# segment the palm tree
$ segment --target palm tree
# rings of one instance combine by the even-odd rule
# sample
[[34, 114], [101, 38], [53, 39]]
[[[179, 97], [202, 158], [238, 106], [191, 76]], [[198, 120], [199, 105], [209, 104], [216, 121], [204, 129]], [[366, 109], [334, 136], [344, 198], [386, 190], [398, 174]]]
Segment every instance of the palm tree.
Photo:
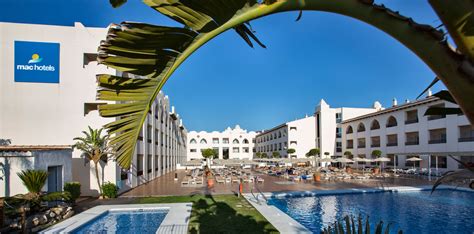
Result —
[[[115, 102], [119, 101], [124, 103], [110, 103], [99, 107], [100, 115], [104, 117], [121, 117], [106, 126], [110, 134], [114, 134], [113, 140], [118, 150], [117, 161], [124, 168], [130, 167], [140, 129], [153, 102], [166, 82], [185, 60], [198, 49], [211, 40], [226, 31], [232, 29], [251, 47], [256, 43], [265, 48], [249, 27], [249, 22], [254, 19], [281, 12], [310, 10], [317, 11], [328, 11], [348, 16], [374, 26], [390, 35], [410, 49], [426, 63], [446, 86], [469, 120], [474, 124], [474, 104], [472, 75], [470, 61], [474, 61], [474, 43], [463, 28], [474, 16], [464, 17], [470, 13], [472, 0], [458, 0], [455, 8], [450, 1], [440, 0], [429, 0], [436, 13], [442, 12], [439, 16], [458, 48], [453, 49], [445, 42], [447, 37], [444, 32], [433, 27], [416, 23], [409, 17], [405, 17], [383, 6], [375, 5], [373, 0], [322, 1], [318, 0], [295, 1], [291, 0], [271, 0], [259, 1], [235, 0], [232, 5], [225, 1], [218, 0], [200, 1], [183, 1], [177, 0], [170, 4], [165, 1], [146, 0], [143, 2], [158, 12], [184, 25], [177, 27], [160, 26], [141, 23], [126, 22], [110, 27], [106, 40], [100, 44], [98, 62], [116, 69], [141, 76], [137, 78], [122, 77], [104, 74], [98, 76], [98, 99]], [[109, 0], [114, 7], [122, 5], [127, 0]]]
[[433, 193], [438, 186], [444, 183], [452, 183], [466, 181], [466, 180], [471, 181], [469, 185], [470, 188], [474, 190], [474, 167], [465, 163], [458, 159], [452, 156], [450, 156], [452, 159], [456, 161], [464, 167], [465, 168], [454, 171], [449, 171], [435, 181], [434, 185], [433, 185], [431, 193]]
[[318, 148], [314, 148], [310, 150], [306, 153], [306, 157], [314, 157], [314, 164], [316, 167], [317, 162], [317, 159], [320, 154], [320, 149]]
[[26, 213], [30, 210], [36, 210], [40, 208], [41, 202], [46, 201], [52, 201], [64, 199], [67, 200], [70, 198], [70, 194], [66, 192], [56, 192], [46, 193], [42, 192], [42, 189], [45, 185], [49, 174], [45, 171], [39, 170], [27, 170], [16, 173], [28, 191], [28, 194], [20, 194], [13, 196], [13, 199], [20, 201], [20, 206], [18, 210], [21, 214], [21, 225], [24, 233], [26, 233]]
[[102, 135], [103, 128], [99, 129], [92, 129], [89, 125], [88, 130], [90, 131], [81, 131], [86, 137], [77, 137], [73, 139], [77, 142], [73, 145], [73, 149], [77, 149], [82, 151], [82, 156], [88, 160], [93, 162], [94, 166], [96, 180], [99, 190], [99, 195], [102, 195], [102, 189], [100, 180], [98, 167], [100, 162], [107, 163], [109, 155], [112, 155], [112, 151], [108, 149], [110, 149], [108, 141], [110, 136], [106, 135]]

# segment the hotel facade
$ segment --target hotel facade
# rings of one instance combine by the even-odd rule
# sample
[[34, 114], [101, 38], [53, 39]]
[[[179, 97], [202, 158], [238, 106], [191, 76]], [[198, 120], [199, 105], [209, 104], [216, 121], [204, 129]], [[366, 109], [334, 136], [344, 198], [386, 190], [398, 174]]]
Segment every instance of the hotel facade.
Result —
[[[81, 136], [86, 127], [99, 128], [115, 119], [100, 117], [96, 107], [106, 102], [96, 100], [96, 74], [117, 74], [115, 70], [96, 63], [99, 42], [105, 38], [107, 29], [86, 27], [79, 23], [69, 26], [36, 25], [30, 24], [0, 23], [0, 86], [0, 139], [12, 139], [12, 145], [47, 146], [74, 144], [73, 138]], [[176, 163], [186, 161], [187, 132], [179, 116], [171, 105], [168, 97], [161, 92], [154, 103], [142, 128], [130, 171], [123, 171], [113, 159], [100, 166], [100, 180], [105, 182], [109, 181], [118, 185], [122, 192], [176, 169]], [[78, 150], [73, 150], [71, 167], [63, 167], [59, 173], [65, 178], [59, 187], [70, 180], [81, 182], [83, 195], [96, 195], [98, 190], [90, 163], [86, 163]], [[68, 175], [67, 168], [72, 168], [72, 176]], [[56, 166], [53, 161], [48, 167]]]
[[459, 164], [447, 155], [452, 155], [467, 163], [474, 163], [474, 128], [464, 115], [454, 115], [424, 116], [425, 111], [431, 106], [440, 107], [458, 107], [455, 104], [441, 100], [433, 95], [419, 100], [398, 105], [395, 101], [392, 107], [368, 114], [349, 119], [342, 122], [343, 134], [342, 138], [343, 146], [343, 151], [349, 151], [355, 156], [370, 158], [373, 150], [380, 150], [382, 155], [392, 159], [386, 165], [401, 168], [412, 167], [414, 163], [405, 161], [409, 157], [418, 157], [422, 159], [420, 163], [422, 168], [437, 168], [440, 173], [447, 170], [454, 170], [459, 168]]
[[246, 129], [241, 129], [239, 125], [237, 125], [233, 128], [228, 127], [228, 128], [221, 132], [215, 131], [211, 132], [201, 131], [200, 132], [192, 131], [188, 132], [188, 150], [187, 155], [189, 160], [196, 159], [203, 159], [201, 152], [202, 149], [210, 148], [215, 150], [219, 155], [215, 158], [224, 159], [252, 159], [255, 152], [255, 138], [257, 133], [252, 131], [248, 132]]

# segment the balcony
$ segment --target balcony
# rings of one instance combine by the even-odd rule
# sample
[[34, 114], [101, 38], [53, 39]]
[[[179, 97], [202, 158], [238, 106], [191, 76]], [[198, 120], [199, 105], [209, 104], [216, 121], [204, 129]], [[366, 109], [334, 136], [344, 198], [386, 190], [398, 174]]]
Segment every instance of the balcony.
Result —
[[345, 148], [349, 149], [353, 149], [353, 145], [349, 145]]
[[407, 119], [405, 122], [406, 125], [416, 123], [420, 122], [418, 120], [418, 119]]
[[428, 117], [428, 119], [429, 121], [434, 120], [446, 118], [446, 115], [432, 115]]
[[364, 144], [362, 145], [358, 145], [357, 149], [358, 147], [359, 149], [362, 148], [366, 148], [366, 145]]
[[399, 144], [396, 142], [389, 142], [385, 145], [389, 147], [393, 146], [397, 146]]
[[342, 148], [336, 148], [336, 152], [339, 152], [337, 153], [342, 152]]
[[406, 144], [404, 145], [419, 145], [419, 141], [408, 141], [404, 143]]
[[372, 144], [371, 146], [372, 148], [379, 147], [380, 147], [380, 143], [376, 144]]
[[474, 140], [474, 136], [472, 137], [462, 137], [458, 138], [458, 142], [473, 142]]
[[427, 143], [432, 144], [439, 144], [446, 143], [446, 138], [442, 139], [437, 139], [429, 140], [429, 142]]

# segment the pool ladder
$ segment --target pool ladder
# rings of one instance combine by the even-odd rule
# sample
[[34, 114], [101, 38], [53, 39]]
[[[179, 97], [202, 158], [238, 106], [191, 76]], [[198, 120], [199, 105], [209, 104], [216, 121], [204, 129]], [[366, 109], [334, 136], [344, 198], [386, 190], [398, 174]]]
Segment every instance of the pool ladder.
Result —
[[263, 197], [266, 203], [267, 201], [268, 203], [268, 199], [266, 197], [256, 185], [255, 188], [258, 192], [258, 194], [256, 195], [254, 194], [253, 189], [252, 187], [251, 192], [251, 193], [254, 198], [256, 199], [257, 203], [258, 204], [260, 205], [261, 204], [260, 201], [259, 196]]

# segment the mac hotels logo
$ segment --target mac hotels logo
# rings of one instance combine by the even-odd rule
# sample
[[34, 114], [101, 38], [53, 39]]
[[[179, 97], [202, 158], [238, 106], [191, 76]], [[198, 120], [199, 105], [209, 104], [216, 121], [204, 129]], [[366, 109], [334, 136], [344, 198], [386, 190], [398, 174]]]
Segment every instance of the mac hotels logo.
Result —
[[20, 41], [15, 41], [15, 82], [26, 82], [49, 83], [59, 83], [59, 43], [32, 42]]

